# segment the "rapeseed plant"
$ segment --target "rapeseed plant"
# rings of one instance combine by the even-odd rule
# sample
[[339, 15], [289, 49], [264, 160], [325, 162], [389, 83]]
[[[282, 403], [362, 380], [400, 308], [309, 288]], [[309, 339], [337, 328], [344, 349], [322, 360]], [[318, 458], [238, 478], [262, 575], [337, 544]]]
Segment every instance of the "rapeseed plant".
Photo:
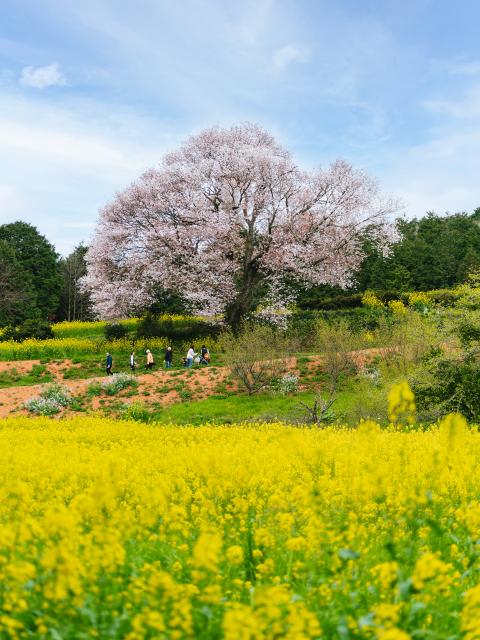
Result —
[[[480, 435], [459, 416], [450, 416], [437, 426], [406, 432], [365, 422], [356, 430], [332, 427], [321, 430], [304, 430], [279, 424], [214, 427], [161, 427], [89, 416], [59, 422], [41, 418], [11, 418], [0, 421], [0, 638], [107, 638], [139, 640], [146, 638], [216, 638], [256, 640], [323, 638], [343, 640], [403, 640], [420, 637], [480, 639], [479, 549]], [[395, 395], [410, 406], [411, 400], [403, 387]]]

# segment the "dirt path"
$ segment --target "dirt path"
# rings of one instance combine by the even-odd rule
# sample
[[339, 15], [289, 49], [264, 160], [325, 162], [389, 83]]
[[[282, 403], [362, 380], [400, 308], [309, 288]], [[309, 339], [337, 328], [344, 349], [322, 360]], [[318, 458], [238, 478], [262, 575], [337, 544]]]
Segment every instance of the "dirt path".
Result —
[[[172, 371], [162, 370], [137, 375], [138, 387], [134, 395], [129, 395], [128, 389], [114, 396], [95, 396], [90, 400], [88, 409], [95, 410], [112, 404], [120, 400], [124, 402], [139, 401], [148, 405], [165, 406], [184, 400], [199, 400], [234, 389], [233, 383], [228, 380], [228, 368], [211, 366]], [[22, 407], [26, 401], [39, 395], [46, 384], [0, 388], [0, 419], [12, 413], [27, 413]], [[69, 359], [61, 362], [52, 362], [47, 365], [47, 369], [74, 397], [85, 396], [90, 384], [103, 382], [105, 376], [74, 380], [65, 380], [62, 375], [66, 370], [74, 366]], [[361, 368], [378, 356], [384, 357], [386, 349], [373, 348], [351, 352], [352, 360]], [[28, 361], [0, 362], [0, 372], [4, 371], [9, 372], [16, 368], [18, 373], [28, 373], [34, 364], [39, 364], [40, 360], [26, 360]], [[322, 356], [309, 356], [306, 364], [309, 370], [321, 367], [323, 360]], [[287, 369], [294, 371], [298, 369], [297, 357], [287, 359]]]
[[[187, 395], [196, 400], [205, 398], [221, 391], [219, 387], [224, 387], [228, 372], [224, 367], [207, 367], [176, 371], [158, 371], [137, 375], [138, 387], [134, 396], [130, 397], [128, 393], [128, 389], [114, 396], [96, 396], [92, 398], [91, 406], [93, 410], [100, 408], [102, 402], [108, 405], [121, 398], [123, 401], [140, 400], [146, 404], [158, 404], [165, 406], [179, 401]], [[46, 384], [11, 387], [0, 390], [0, 418], [15, 412], [25, 413], [23, 406], [26, 401], [39, 395]], [[81, 396], [85, 395], [91, 383], [101, 383], [105, 378], [104, 376], [78, 380], [64, 380], [60, 376], [56, 376], [57, 381], [67, 388], [73, 396]], [[21, 368], [17, 365], [17, 371], [30, 371], [33, 361], [24, 361]], [[65, 368], [51, 368], [52, 373], [58, 373]]]

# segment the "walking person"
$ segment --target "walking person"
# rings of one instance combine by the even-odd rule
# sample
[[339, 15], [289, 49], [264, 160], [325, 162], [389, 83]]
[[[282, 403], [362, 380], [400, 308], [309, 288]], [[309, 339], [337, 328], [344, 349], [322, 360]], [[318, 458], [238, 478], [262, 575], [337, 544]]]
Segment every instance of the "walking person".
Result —
[[107, 351], [106, 358], [106, 374], [109, 375], [113, 375], [112, 371], [113, 361], [112, 355], [108, 352]]
[[203, 344], [201, 350], [200, 355], [201, 355], [200, 359], [200, 363], [206, 365], [208, 365], [210, 361], [210, 354], [208, 348], [204, 345]]
[[166, 368], [171, 368], [172, 364], [173, 356], [172, 346], [168, 346], [165, 353], [165, 362]]
[[153, 369], [155, 362], [154, 364], [154, 360], [153, 355], [149, 349], [147, 349], [146, 352], [146, 357], [147, 355], [146, 362], [146, 369]]
[[130, 367], [133, 373], [135, 371], [136, 367], [135, 353], [132, 351], [130, 355]]
[[186, 367], [190, 367], [193, 365], [194, 359], [196, 355], [193, 345], [191, 345], [187, 353], [185, 365]]

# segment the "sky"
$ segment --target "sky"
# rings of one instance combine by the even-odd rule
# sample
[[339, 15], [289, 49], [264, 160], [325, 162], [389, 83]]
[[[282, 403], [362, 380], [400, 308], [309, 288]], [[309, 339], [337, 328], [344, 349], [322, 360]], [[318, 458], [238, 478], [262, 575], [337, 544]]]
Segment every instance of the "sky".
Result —
[[475, 210], [480, 204], [480, 4], [475, 0], [196, 0], [0, 0], [0, 224], [22, 219], [35, 225], [64, 255], [93, 234], [98, 211], [145, 170], [159, 163], [164, 153], [176, 148], [189, 136], [207, 127], [251, 121], [269, 129], [306, 169], [324, 165], [340, 157], [376, 176], [383, 191], [403, 201], [403, 216]]

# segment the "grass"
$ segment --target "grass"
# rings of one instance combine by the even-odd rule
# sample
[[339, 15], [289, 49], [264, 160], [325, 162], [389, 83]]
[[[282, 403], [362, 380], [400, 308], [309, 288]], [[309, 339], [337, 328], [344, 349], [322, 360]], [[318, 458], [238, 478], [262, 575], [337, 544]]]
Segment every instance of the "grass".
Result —
[[174, 404], [160, 411], [155, 417], [155, 421], [163, 423], [189, 424], [200, 425], [204, 423], [221, 424], [227, 424], [251, 420], [268, 421], [291, 415], [292, 411], [301, 399], [307, 403], [313, 399], [313, 393], [305, 393], [294, 396], [280, 396], [269, 394], [264, 394], [255, 396], [233, 395], [228, 397], [222, 396], [213, 396], [204, 400]]
[[9, 371], [0, 372], [0, 388], [8, 388], [20, 386], [28, 386], [53, 381], [53, 375], [47, 370], [46, 366], [40, 364], [38, 365], [33, 365], [30, 371], [26, 373], [21, 373], [15, 368], [13, 368]]

